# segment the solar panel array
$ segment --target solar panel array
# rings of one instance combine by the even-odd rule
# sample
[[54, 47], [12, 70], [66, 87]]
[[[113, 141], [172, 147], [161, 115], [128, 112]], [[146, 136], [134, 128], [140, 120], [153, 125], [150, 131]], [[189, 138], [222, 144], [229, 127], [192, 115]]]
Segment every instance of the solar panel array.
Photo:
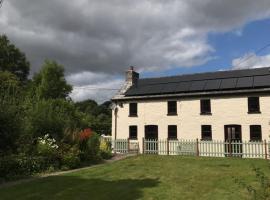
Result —
[[229, 90], [241, 89], [264, 88], [270, 88], [270, 67], [266, 68], [252, 69], [240, 70], [222, 71], [187, 75], [183, 75], [168, 77], [155, 78], [139, 79], [137, 85], [130, 88], [125, 94], [127, 96], [152, 95], [159, 94], [188, 93], [193, 92], [216, 91]]

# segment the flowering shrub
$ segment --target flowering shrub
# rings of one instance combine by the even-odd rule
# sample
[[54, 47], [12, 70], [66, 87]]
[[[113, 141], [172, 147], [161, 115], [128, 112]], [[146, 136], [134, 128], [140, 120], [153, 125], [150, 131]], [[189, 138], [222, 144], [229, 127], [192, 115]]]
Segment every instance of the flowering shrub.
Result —
[[86, 140], [90, 137], [91, 137], [92, 133], [93, 134], [91, 129], [90, 128], [86, 128], [88, 129], [85, 129], [81, 132], [79, 134], [79, 138], [81, 141]]
[[100, 153], [102, 158], [104, 159], [108, 159], [112, 157], [112, 153], [111, 144], [110, 142], [105, 140], [101, 140], [100, 143]]
[[50, 138], [49, 134], [46, 134], [43, 138], [41, 137], [38, 138], [37, 149], [38, 154], [44, 156], [49, 156], [54, 155], [57, 151], [58, 147], [59, 148], [57, 144], [56, 145], [56, 140], [52, 138]]

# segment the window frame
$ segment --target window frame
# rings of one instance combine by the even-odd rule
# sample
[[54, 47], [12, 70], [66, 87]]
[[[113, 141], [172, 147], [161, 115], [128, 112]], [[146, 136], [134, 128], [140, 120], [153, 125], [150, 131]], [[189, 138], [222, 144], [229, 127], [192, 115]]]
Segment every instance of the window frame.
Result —
[[[200, 114], [203, 115], [211, 115], [211, 99], [201, 99], [200, 102]], [[209, 105], [205, 106], [205, 102], [209, 102]], [[205, 109], [207, 106], [208, 110]]]
[[[168, 135], [167, 136], [168, 140], [177, 140], [178, 138], [178, 130], [177, 125], [168, 125]], [[171, 133], [174, 132], [173, 134], [176, 134], [172, 136], [172, 135], [169, 134]], [[176, 128], [173, 130], [169, 129], [171, 128]]]
[[[260, 97], [258, 96], [251, 96], [249, 97], [248, 98], [248, 114], [261, 113], [260, 108]], [[256, 108], [253, 107], [255, 103], [253, 102], [252, 103], [252, 98], [253, 100], [254, 101], [256, 98], [256, 103], [257, 105], [255, 106]]]
[[[201, 140], [204, 141], [212, 141], [212, 126], [210, 125], [201, 125]], [[210, 138], [209, 136], [207, 137], [204, 136], [205, 132], [210, 132]], [[204, 128], [207, 128], [206, 127], [211, 129], [209, 130], [204, 130]]]
[[[138, 138], [138, 126], [136, 125], [130, 125], [129, 128], [129, 139], [132, 140], [137, 140]], [[132, 134], [135, 134], [131, 132], [135, 131], [136, 133], [135, 132], [136, 136], [137, 137], [132, 136]], [[133, 131], [132, 128], [135, 128]]]
[[[133, 103], [129, 103], [129, 117], [137, 117], [138, 115], [138, 104], [134, 102]], [[136, 107], [131, 107], [134, 106]], [[135, 111], [137, 112], [132, 112]]]
[[[173, 100], [169, 101], [167, 101], [167, 115], [170, 116], [177, 115], [177, 101]], [[170, 111], [173, 110], [170, 108], [174, 107], [175, 108], [174, 111]], [[172, 106], [173, 105], [169, 105], [172, 103], [176, 104]]]
[[[250, 141], [253, 142], [261, 142], [262, 140], [262, 129], [261, 125], [250, 125]], [[255, 130], [251, 130], [254, 128], [259, 128], [259, 133], [259, 139], [254, 139], [255, 137], [251, 135], [254, 134], [254, 132], [251, 132]], [[255, 133], [255, 134], [258, 134], [258, 133], [256, 133], [256, 130]]]

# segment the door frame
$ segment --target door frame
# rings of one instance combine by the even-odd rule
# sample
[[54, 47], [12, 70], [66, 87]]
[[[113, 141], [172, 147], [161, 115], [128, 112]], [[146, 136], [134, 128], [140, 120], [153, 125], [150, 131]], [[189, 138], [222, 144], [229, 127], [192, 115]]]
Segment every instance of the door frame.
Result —
[[[143, 145], [146, 151], [144, 152], [147, 152], [151, 154], [158, 154], [158, 125], [155, 125], [151, 124], [149, 125], [145, 125], [144, 128], [144, 135], [146, 140], [145, 145]], [[149, 137], [147, 137], [147, 131], [150, 131], [146, 129], [150, 126], [154, 126], [155, 128], [154, 134], [152, 133], [150, 137]], [[155, 135], [153, 136], [155, 137], [151, 137], [152, 136]]]
[[[242, 151], [243, 153], [242, 144], [242, 126], [239, 124], [226, 124], [228, 125], [224, 125], [224, 144], [225, 156], [231, 156], [238, 157], [242, 157]], [[229, 137], [230, 139], [227, 138], [228, 134], [228, 128], [230, 127], [235, 127], [239, 128], [240, 139], [234, 140]]]

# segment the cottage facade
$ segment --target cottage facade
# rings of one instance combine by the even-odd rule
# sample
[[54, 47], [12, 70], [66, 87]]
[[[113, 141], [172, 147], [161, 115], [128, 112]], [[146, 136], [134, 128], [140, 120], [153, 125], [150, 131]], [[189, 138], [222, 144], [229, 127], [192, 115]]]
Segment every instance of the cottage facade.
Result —
[[112, 135], [113, 139], [128, 139], [138, 141], [141, 150], [143, 138], [150, 139], [167, 139], [171, 140], [182, 139], [217, 140], [229, 140], [260, 141], [269, 139], [270, 129], [270, 68], [240, 70], [216, 72], [157, 78], [140, 79], [138, 74], [131, 67], [126, 74], [126, 82], [121, 91], [112, 100], [114, 104], [112, 115]]

